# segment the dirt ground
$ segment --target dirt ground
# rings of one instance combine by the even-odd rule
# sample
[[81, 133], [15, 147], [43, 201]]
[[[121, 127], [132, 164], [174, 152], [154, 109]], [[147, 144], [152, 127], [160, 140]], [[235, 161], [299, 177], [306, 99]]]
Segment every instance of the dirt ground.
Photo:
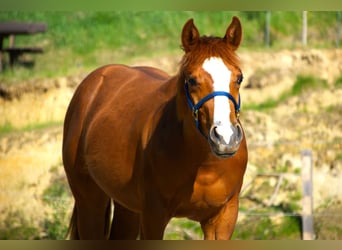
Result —
[[[242, 120], [248, 142], [250, 158], [245, 183], [254, 178], [259, 171], [271, 172], [279, 166], [289, 166], [291, 172], [301, 167], [300, 151], [304, 149], [312, 149], [314, 157], [314, 206], [318, 207], [325, 203], [327, 199], [342, 199], [342, 128], [342, 88], [335, 89], [335, 80], [342, 75], [342, 50], [285, 50], [281, 51], [259, 52], [243, 51], [239, 53], [242, 63], [242, 68], [245, 77], [241, 91], [242, 103]], [[51, 211], [51, 207], [46, 205], [42, 200], [44, 192], [57, 177], [65, 179], [61, 158], [62, 122], [69, 102], [76, 87], [88, 72], [80, 75], [24, 82], [11, 87], [0, 82], [0, 127], [8, 126], [19, 129], [27, 127], [34, 127], [38, 124], [55, 124], [46, 128], [0, 134], [0, 228], [6, 226], [7, 217], [19, 212], [24, 214], [25, 220], [38, 225]], [[290, 98], [268, 112], [252, 111], [244, 111], [244, 105], [262, 102], [268, 98], [277, 98], [282, 93], [292, 87], [297, 75], [311, 75], [326, 80], [328, 87], [320, 90], [313, 90]], [[134, 64], [143, 64], [163, 68], [171, 74], [177, 72], [178, 57], [169, 56], [150, 59], [139, 59], [132, 62]], [[67, 202], [66, 209], [71, 210], [72, 204]], [[278, 199], [287, 199], [279, 195]]]

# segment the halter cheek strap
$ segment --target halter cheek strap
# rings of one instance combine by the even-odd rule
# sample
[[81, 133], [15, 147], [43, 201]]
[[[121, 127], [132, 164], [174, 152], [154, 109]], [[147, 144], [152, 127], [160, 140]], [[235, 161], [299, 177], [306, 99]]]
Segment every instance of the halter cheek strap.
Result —
[[205, 138], [207, 138], [207, 137], [203, 132], [200, 127], [198, 116], [198, 112], [199, 110], [205, 102], [216, 96], [224, 96], [226, 97], [233, 102], [236, 114], [239, 117], [241, 102], [240, 93], [239, 96], [238, 101], [237, 103], [235, 99], [229, 92], [221, 91], [215, 91], [207, 95], [200, 100], [199, 101], [196, 105], [192, 102], [189, 91], [187, 82], [186, 81], [184, 85], [186, 97], [189, 106], [192, 111], [192, 114], [194, 118], [196, 127]]

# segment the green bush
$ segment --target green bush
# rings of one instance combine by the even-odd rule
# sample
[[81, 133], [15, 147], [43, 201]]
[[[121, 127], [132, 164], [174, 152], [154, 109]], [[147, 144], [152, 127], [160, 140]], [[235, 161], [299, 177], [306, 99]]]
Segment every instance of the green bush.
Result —
[[39, 239], [40, 237], [39, 229], [35, 226], [34, 227], [33, 222], [25, 218], [23, 210], [18, 210], [10, 212], [3, 222], [4, 226], [0, 229], [0, 240], [19, 240], [26, 239], [30, 240]]
[[342, 76], [341, 76], [336, 80], [335, 85], [336, 87], [341, 88], [342, 88]]
[[271, 219], [273, 218], [268, 215], [251, 215], [236, 226], [235, 230], [233, 234], [233, 239], [246, 240], [265, 240], [288, 239], [301, 239], [301, 221], [299, 217], [289, 216], [278, 218]]
[[[54, 178], [51, 184], [44, 192], [42, 196], [42, 201], [52, 209], [52, 213], [45, 219], [43, 227], [45, 234], [44, 238], [51, 239], [56, 239], [58, 240], [66, 238], [69, 223], [70, 215], [68, 211], [69, 206], [72, 199], [67, 182], [65, 178]], [[59, 166], [51, 168], [53, 173], [57, 172]]]
[[279, 104], [284, 102], [290, 98], [291, 97], [300, 95], [307, 91], [309, 91], [315, 89], [323, 89], [328, 87], [328, 85], [326, 81], [322, 79], [317, 78], [313, 76], [305, 76], [299, 75], [296, 80], [290, 91], [287, 91], [283, 93], [276, 99], [270, 98], [259, 104], [249, 104], [245, 106], [244, 105], [244, 109], [249, 110], [254, 110], [263, 111], [277, 107]]

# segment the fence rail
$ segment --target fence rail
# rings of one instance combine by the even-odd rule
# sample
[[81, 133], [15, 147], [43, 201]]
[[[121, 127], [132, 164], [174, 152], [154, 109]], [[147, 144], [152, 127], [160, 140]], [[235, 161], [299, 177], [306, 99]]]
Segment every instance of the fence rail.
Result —
[[[315, 236], [313, 218], [314, 218], [313, 213], [313, 158], [312, 151], [306, 149], [301, 151], [302, 164], [301, 169], [301, 174], [291, 173], [257, 173], [255, 177], [276, 177], [277, 179], [276, 184], [272, 193], [268, 201], [263, 205], [270, 206], [275, 203], [274, 202], [281, 187], [282, 182], [286, 177], [290, 177], [295, 176], [301, 178], [302, 188], [302, 209], [301, 213], [258, 213], [252, 212], [240, 211], [240, 214], [247, 216], [266, 216], [270, 217], [279, 216], [302, 217], [302, 240], [313, 240]], [[255, 179], [253, 179], [244, 186], [241, 192], [242, 195], [253, 183]], [[296, 144], [295, 142], [291, 142], [291, 144]]]

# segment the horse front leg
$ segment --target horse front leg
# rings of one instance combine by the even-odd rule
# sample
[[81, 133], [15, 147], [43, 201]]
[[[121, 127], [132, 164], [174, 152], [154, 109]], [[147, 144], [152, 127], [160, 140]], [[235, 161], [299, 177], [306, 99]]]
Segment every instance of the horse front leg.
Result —
[[219, 212], [213, 217], [205, 221], [201, 221], [201, 226], [203, 231], [205, 240], [230, 240], [234, 230], [238, 215], [238, 210], [239, 204], [237, 198], [234, 198], [226, 203]]
[[110, 239], [127, 240], [136, 240], [139, 234], [140, 219], [139, 214], [133, 212], [122, 206], [117, 202], [114, 202], [114, 214], [111, 228]]

